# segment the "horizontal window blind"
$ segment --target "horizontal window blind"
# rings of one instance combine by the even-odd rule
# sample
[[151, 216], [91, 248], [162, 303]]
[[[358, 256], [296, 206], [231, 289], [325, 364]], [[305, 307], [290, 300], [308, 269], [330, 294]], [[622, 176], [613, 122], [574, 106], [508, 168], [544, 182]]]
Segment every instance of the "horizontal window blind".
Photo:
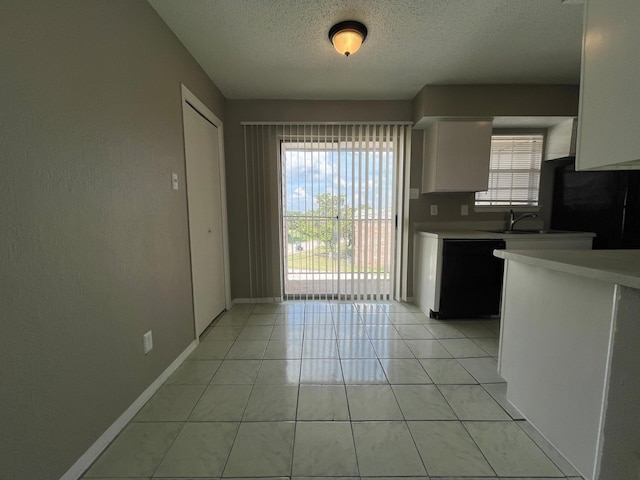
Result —
[[542, 134], [516, 134], [512, 135], [492, 135], [489, 177], [489, 189], [484, 192], [477, 192], [475, 196], [475, 205], [480, 206], [537, 206], [538, 202], [540, 175], [544, 138]]

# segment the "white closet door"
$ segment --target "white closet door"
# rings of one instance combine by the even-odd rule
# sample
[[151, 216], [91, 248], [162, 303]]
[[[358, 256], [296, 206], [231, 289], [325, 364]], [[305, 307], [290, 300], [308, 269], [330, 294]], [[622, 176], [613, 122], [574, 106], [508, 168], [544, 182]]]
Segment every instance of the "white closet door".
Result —
[[218, 141], [218, 129], [188, 104], [184, 110], [184, 117], [187, 188], [193, 291], [196, 336], [200, 335], [212, 321], [225, 307], [225, 283], [221, 194], [220, 189], [220, 159]]

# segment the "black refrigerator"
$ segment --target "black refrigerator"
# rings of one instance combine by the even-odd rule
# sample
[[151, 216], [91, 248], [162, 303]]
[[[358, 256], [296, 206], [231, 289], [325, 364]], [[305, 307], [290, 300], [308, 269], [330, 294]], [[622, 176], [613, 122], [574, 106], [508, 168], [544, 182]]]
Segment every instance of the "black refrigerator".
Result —
[[554, 169], [553, 198], [551, 224], [551, 229], [595, 232], [596, 236], [593, 243], [593, 249], [640, 249], [640, 171], [575, 171], [574, 159], [570, 157], [565, 159], [546, 162]]

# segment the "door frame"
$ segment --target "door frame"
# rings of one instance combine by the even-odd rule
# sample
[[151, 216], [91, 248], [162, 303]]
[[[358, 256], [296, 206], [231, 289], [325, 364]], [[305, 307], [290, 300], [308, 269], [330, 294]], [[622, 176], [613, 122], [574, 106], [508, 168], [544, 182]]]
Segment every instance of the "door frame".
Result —
[[[336, 122], [276, 122], [269, 125], [325, 126], [330, 125], [339, 127], [353, 125], [375, 126], [388, 125], [403, 130], [392, 136], [395, 144], [394, 155], [394, 180], [391, 188], [392, 210], [396, 218], [396, 222], [393, 234], [393, 250], [390, 257], [393, 262], [393, 267], [390, 277], [391, 284], [389, 295], [390, 300], [406, 302], [413, 299], [408, 297], [408, 253], [410, 229], [409, 212], [410, 198], [411, 154], [412, 133], [411, 122]], [[278, 228], [280, 283], [280, 292], [281, 298], [285, 298], [284, 283], [286, 257], [284, 233], [284, 214], [282, 201], [285, 187], [282, 181], [283, 162], [282, 153], [282, 146], [283, 140], [286, 136], [283, 131], [276, 135], [278, 147], [276, 163], [277, 167], [278, 197], [277, 208]], [[347, 135], [342, 139], [339, 134], [336, 141], [355, 141]], [[261, 125], [261, 123], [243, 122], [243, 125]]]
[[[222, 214], [222, 225], [224, 272], [225, 298], [225, 310], [231, 308], [231, 291], [229, 255], [228, 228], [225, 164], [224, 147], [224, 137], [223, 122], [183, 84], [181, 84], [181, 103], [183, 123], [183, 141], [184, 143], [185, 117], [185, 108], [192, 108], [214, 125], [217, 129], [218, 143], [218, 154], [220, 174], [220, 190]], [[193, 296], [193, 280], [191, 243], [189, 242], [190, 269], [192, 281], [192, 306], [194, 301]], [[184, 151], [184, 168], [185, 188], [186, 186], [186, 151]], [[187, 204], [187, 222], [189, 222], [188, 209], [188, 201]], [[194, 333], [195, 331], [195, 317], [194, 319]], [[187, 231], [189, 231], [189, 227], [187, 223]], [[186, 187], [185, 189], [185, 200], [186, 198]]]

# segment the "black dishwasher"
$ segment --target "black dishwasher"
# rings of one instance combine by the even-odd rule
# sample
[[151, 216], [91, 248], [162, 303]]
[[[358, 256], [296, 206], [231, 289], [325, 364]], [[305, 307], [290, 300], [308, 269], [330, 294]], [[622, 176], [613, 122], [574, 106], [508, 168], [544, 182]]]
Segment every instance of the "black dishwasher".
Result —
[[505, 249], [505, 240], [483, 239], [471, 239], [467, 240], [453, 239], [449, 240], [445, 239], [443, 243], [443, 261], [442, 266], [440, 299], [438, 312], [431, 312], [432, 317], [444, 319], [469, 318], [496, 315], [500, 313], [501, 292], [502, 288], [504, 261], [492, 255], [495, 249]]

